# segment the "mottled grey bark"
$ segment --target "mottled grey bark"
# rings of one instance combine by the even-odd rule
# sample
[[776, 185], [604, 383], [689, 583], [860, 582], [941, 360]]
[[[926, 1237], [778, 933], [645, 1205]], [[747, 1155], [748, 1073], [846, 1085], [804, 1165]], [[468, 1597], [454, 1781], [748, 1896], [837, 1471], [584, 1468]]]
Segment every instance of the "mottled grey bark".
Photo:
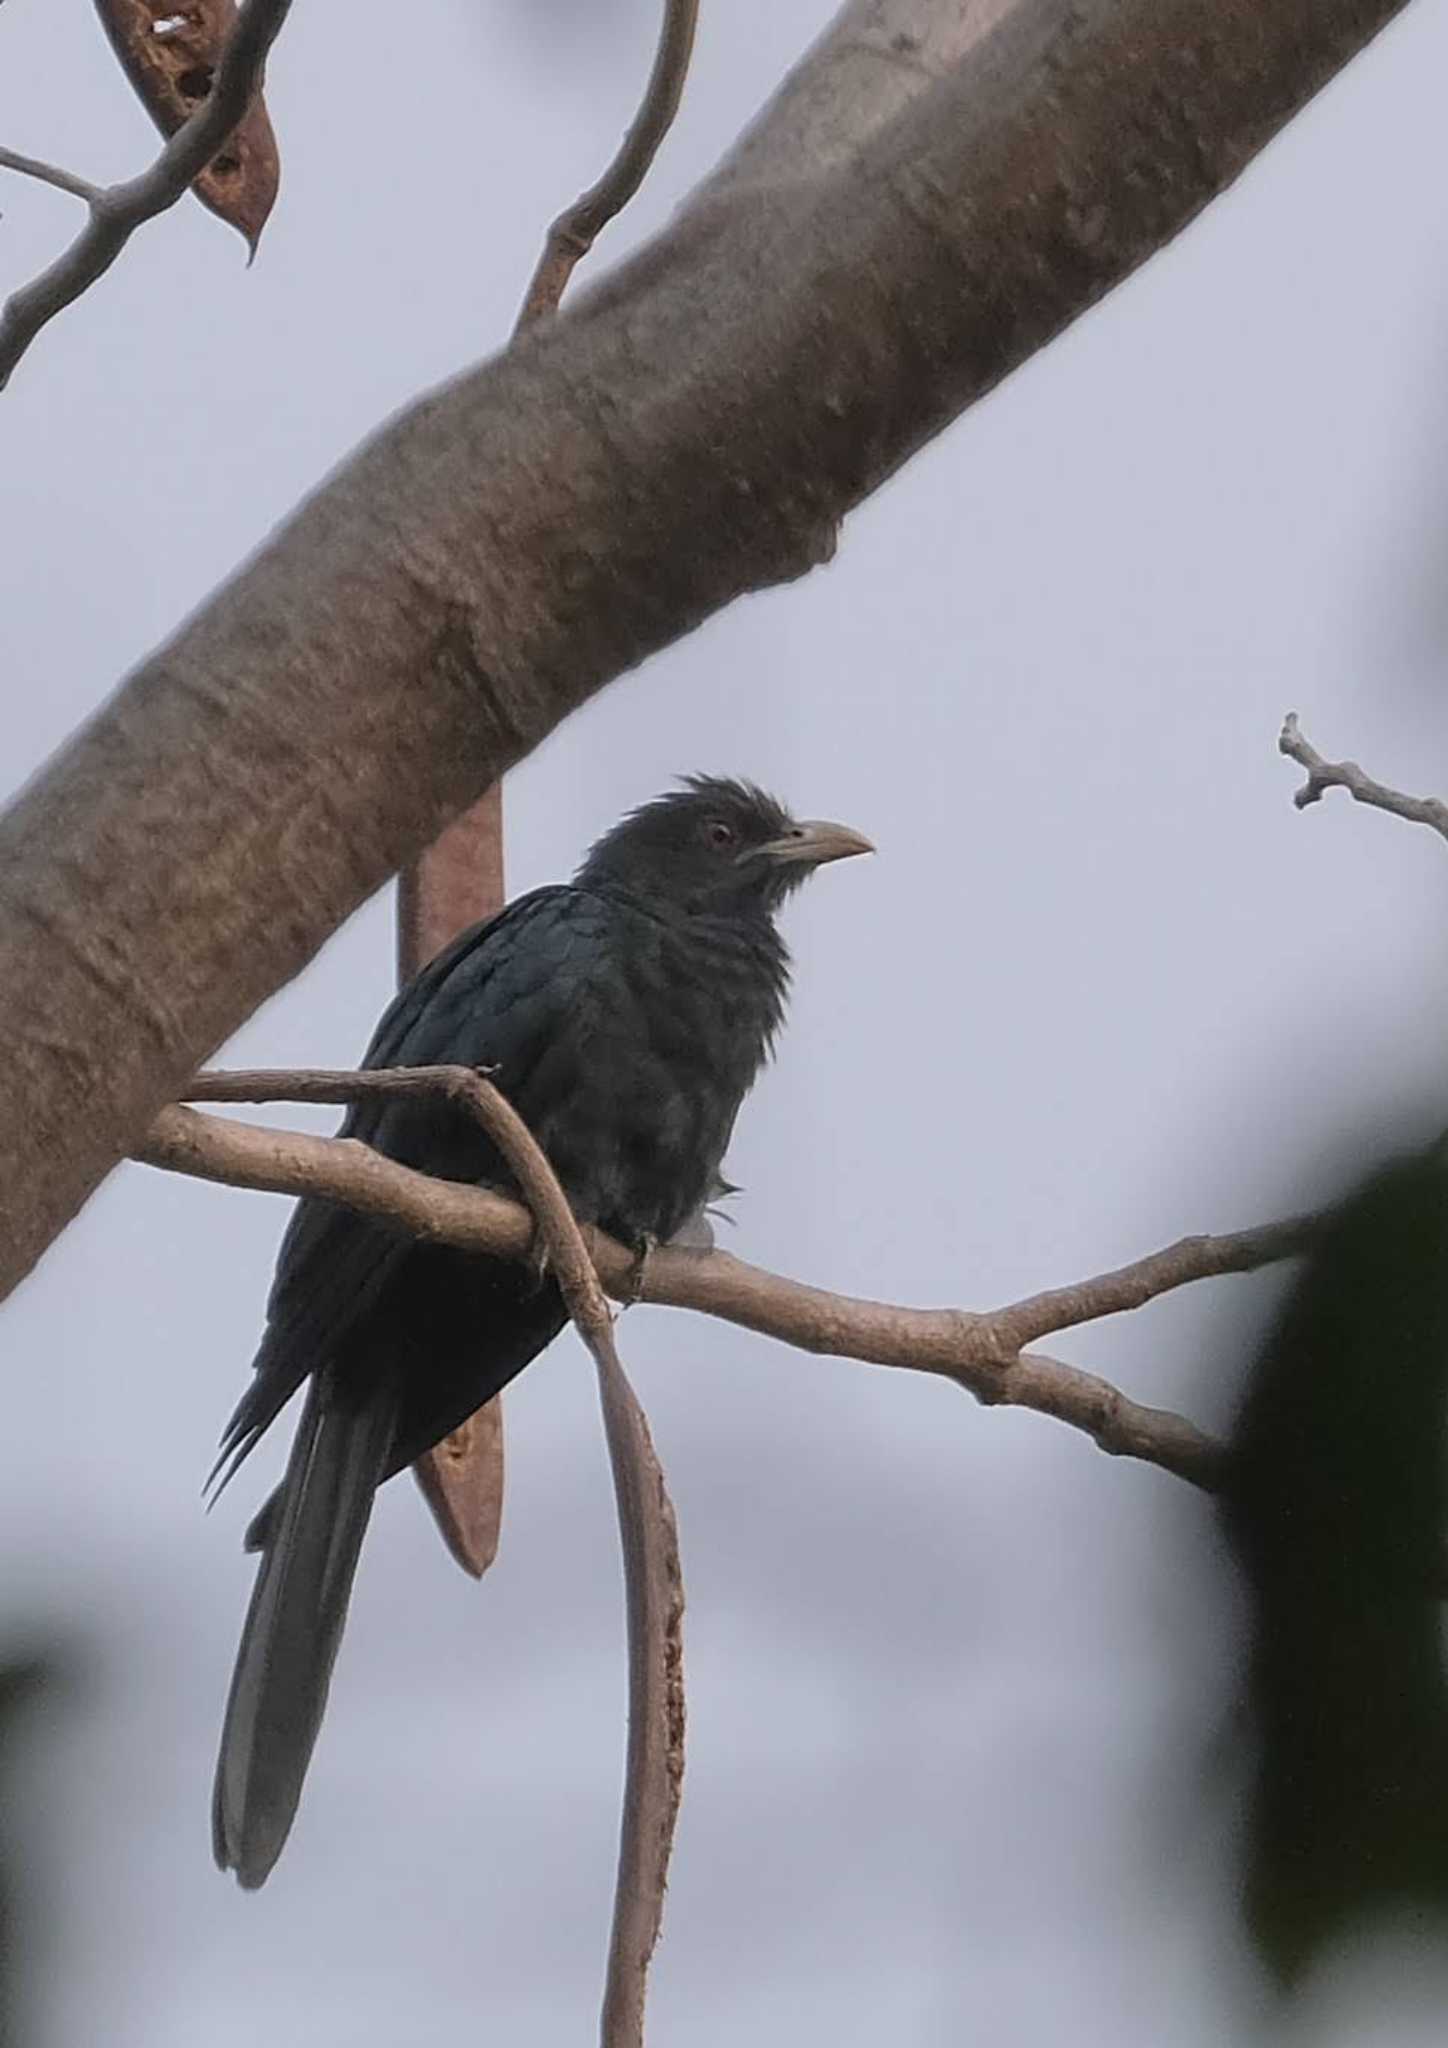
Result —
[[400, 415], [329, 480], [205, 608], [139, 670], [0, 820], [0, 1034], [11, 1069], [0, 1112], [0, 1289], [12, 1287], [189, 1071], [310, 956], [344, 916], [455, 813], [594, 691], [737, 595], [798, 574], [829, 556], [839, 520], [932, 435], [1171, 237], [1400, 6], [1400, 0], [880, 0], [852, 6], [789, 81], [779, 102], [662, 236], [554, 323]]

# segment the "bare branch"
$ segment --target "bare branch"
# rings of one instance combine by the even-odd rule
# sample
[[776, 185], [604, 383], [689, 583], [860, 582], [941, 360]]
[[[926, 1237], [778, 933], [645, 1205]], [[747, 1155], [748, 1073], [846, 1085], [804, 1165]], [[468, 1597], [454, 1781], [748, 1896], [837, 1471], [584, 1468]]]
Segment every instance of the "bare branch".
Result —
[[165, 145], [149, 169], [131, 180], [102, 190], [77, 194], [89, 199], [89, 220], [67, 250], [34, 280], [11, 295], [0, 312], [0, 389], [42, 328], [106, 273], [138, 227], [177, 203], [239, 125], [262, 83], [268, 52], [287, 15], [292, 0], [243, 0], [208, 97]]
[[[1136, 1403], [1100, 1378], [1021, 1347], [1048, 1333], [1123, 1312], [1196, 1280], [1253, 1270], [1303, 1252], [1323, 1219], [1306, 1215], [1231, 1235], [1190, 1237], [1125, 1267], [985, 1313], [899, 1306], [832, 1293], [768, 1272], [720, 1251], [706, 1254], [663, 1246], [651, 1255], [641, 1280], [632, 1250], [590, 1229], [584, 1234], [598, 1278], [615, 1297], [703, 1312], [806, 1351], [952, 1378], [986, 1405], [1015, 1406], [1053, 1417], [1084, 1433], [1110, 1454], [1139, 1459], [1206, 1488], [1220, 1484], [1222, 1446], [1179, 1415]], [[328, 1197], [390, 1221], [410, 1234], [512, 1258], [527, 1256], [532, 1233], [526, 1212], [497, 1194], [431, 1179], [384, 1158], [358, 1142], [263, 1130], [173, 1107], [163, 1111], [133, 1156], [145, 1163], [237, 1186]], [[451, 1088], [456, 1069], [415, 1069], [357, 1074], [265, 1072], [198, 1076], [193, 1099], [216, 1101], [347, 1101], [389, 1092]]]
[[1355, 801], [1427, 827], [1448, 840], [1448, 805], [1437, 799], [1410, 797], [1371, 778], [1355, 761], [1328, 762], [1304, 739], [1295, 712], [1286, 717], [1279, 739], [1279, 751], [1305, 768], [1306, 780], [1294, 795], [1294, 803], [1300, 810], [1320, 800], [1327, 788], [1343, 787]]
[[982, 1370], [959, 1374], [962, 1383], [986, 1405], [1013, 1405], [1046, 1415], [1087, 1434], [1105, 1454], [1147, 1462], [1206, 1491], [1218, 1491], [1225, 1481], [1226, 1445], [1176, 1412], [1138, 1403], [1103, 1378], [1040, 1353], [1023, 1352], [1003, 1371], [997, 1365], [995, 1384], [988, 1383]]
[[589, 253], [600, 231], [621, 212], [638, 190], [677, 113], [692, 53], [699, 0], [663, 0], [663, 17], [654, 60], [641, 104], [615, 157], [599, 180], [553, 221], [519, 315], [519, 329], [556, 310], [576, 264]]
[[0, 146], [0, 167], [31, 178], [75, 197], [92, 206], [98, 203], [102, 195], [101, 188], [61, 168]]
[[[339, 1076], [319, 1073], [199, 1075], [192, 1087], [205, 1099], [258, 1100], [259, 1090], [283, 1087], [291, 1099], [318, 1101], [420, 1093], [440, 1094], [472, 1114], [491, 1136], [518, 1182], [574, 1325], [594, 1358], [616, 1495], [624, 1568], [629, 1660], [629, 1730], [623, 1820], [601, 2035], [603, 2048], [641, 2048], [647, 1968], [658, 1937], [682, 1782], [685, 1743], [682, 1650], [683, 1584], [674, 1511], [644, 1416], [617, 1353], [611, 1313], [586, 1241], [547, 1159], [516, 1111], [482, 1074], [463, 1067], [434, 1067]], [[618, 1248], [632, 1269], [634, 1256]]]

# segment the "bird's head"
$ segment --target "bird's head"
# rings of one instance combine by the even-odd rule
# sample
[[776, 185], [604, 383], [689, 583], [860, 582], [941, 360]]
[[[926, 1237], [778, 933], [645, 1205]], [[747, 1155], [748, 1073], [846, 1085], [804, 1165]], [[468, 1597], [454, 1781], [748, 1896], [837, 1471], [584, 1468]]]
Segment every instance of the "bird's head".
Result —
[[789, 894], [821, 864], [874, 850], [869, 840], [846, 826], [822, 820], [796, 821], [778, 801], [751, 784], [727, 778], [692, 776], [679, 789], [634, 810], [593, 846], [579, 873], [580, 882], [612, 881], [645, 896], [660, 897], [689, 910], [726, 914], [772, 914]]

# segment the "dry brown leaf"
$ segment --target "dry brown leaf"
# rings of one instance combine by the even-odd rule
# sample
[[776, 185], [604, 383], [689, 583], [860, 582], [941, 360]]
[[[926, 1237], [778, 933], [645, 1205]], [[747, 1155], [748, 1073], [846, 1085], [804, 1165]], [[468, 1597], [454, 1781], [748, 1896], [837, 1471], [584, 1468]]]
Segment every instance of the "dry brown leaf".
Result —
[[502, 1397], [496, 1396], [416, 1461], [412, 1470], [452, 1557], [470, 1576], [479, 1579], [495, 1560], [499, 1545], [505, 1474]]
[[[97, 11], [131, 85], [163, 136], [174, 134], [206, 98], [237, 12], [234, 0], [95, 0]], [[280, 169], [278, 149], [262, 96], [258, 94], [238, 127], [192, 188], [205, 206], [244, 236], [253, 254], [277, 196]]]

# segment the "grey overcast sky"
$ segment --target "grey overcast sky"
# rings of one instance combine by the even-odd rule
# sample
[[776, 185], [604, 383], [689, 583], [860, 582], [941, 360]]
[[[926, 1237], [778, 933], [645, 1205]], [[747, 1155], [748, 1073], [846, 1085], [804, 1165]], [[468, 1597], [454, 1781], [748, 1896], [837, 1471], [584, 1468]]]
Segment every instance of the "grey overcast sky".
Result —
[[[736, 770], [871, 832], [880, 858], [825, 873], [789, 912], [799, 991], [780, 1057], [744, 1111], [733, 1156], [740, 1250], [801, 1277], [891, 1299], [982, 1306], [1118, 1262], [1186, 1230], [1234, 1227], [1278, 1211], [1374, 1141], [1443, 1111], [1447, 857], [1430, 835], [1336, 801], [1299, 816], [1274, 740], [1282, 714], [1405, 786], [1448, 793], [1447, 195], [1441, 144], [1448, 15], [1419, 1], [1169, 250], [944, 437], [851, 521], [829, 569], [735, 608], [592, 703], [509, 782], [510, 885], [560, 877], [603, 824], [686, 769]], [[690, 1759], [651, 2028], [658, 2043], [1203, 2048], [1253, 2038], [1262, 1992], [1233, 1920], [1232, 1810], [1197, 1793], [1232, 1694], [1235, 1613], [1197, 1500], [1040, 1419], [978, 1410], [946, 1385], [798, 1355], [709, 1323], [638, 1310], [622, 1332], [678, 1501], [689, 1586]], [[0, 1448], [0, 1650], [47, 1630], [87, 1652], [83, 1683], [34, 1743], [18, 1823], [44, 1844], [43, 2048], [453, 2048], [462, 2040], [557, 2048], [592, 2036], [615, 1847], [624, 1685], [612, 1514], [587, 1362], [567, 1338], [509, 1394], [510, 1492], [503, 1558], [480, 1589], [448, 1566], [408, 1482], [381, 1499], [300, 1825], [268, 1889], [242, 1897], [209, 1862], [208, 1778], [249, 1575], [238, 1537], [283, 1447], [276, 1443], [208, 1518], [198, 1488], [248, 1366], [285, 1205], [129, 1170], [115, 1176], [3, 1315], [7, 1423]], [[6, 782], [18, 783], [317, 478], [385, 414], [505, 337], [545, 221], [603, 162], [629, 110], [655, 28], [646, 0], [424, 0], [403, 11], [312, 0], [296, 8], [270, 69], [285, 185], [259, 259], [190, 203], [137, 239], [112, 276], [46, 334], [1, 401]], [[0, 15], [0, 139], [102, 179], [134, 169], [153, 148], [85, 0], [10, 0]], [[707, 6], [680, 127], [607, 261], [663, 221], [828, 17], [828, 0]], [[1268, 1281], [1198, 1290], [1059, 1347], [1141, 1395], [1223, 1423]], [[385, 891], [228, 1048], [244, 1062], [349, 1064], [389, 993], [391, 900]], [[1441, 2042], [1448, 1967], [1386, 1942], [1341, 1965], [1288, 2036], [1314, 2048]], [[72, 201], [5, 180], [0, 290], [28, 277], [77, 225]]]

